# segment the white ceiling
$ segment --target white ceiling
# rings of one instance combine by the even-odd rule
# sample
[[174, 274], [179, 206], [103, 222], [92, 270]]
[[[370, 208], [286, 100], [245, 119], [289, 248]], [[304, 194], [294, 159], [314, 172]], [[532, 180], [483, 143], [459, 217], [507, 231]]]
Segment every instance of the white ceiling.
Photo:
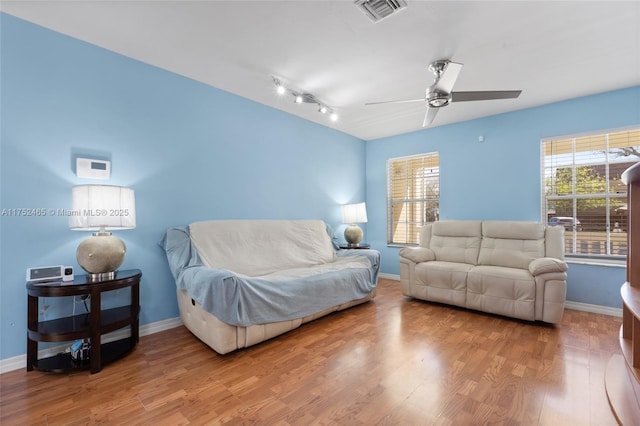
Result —
[[[448, 59], [465, 64], [453, 90], [523, 90], [519, 99], [455, 103], [440, 110], [432, 126], [448, 124], [640, 84], [640, 1], [525, 2], [521, 1], [407, 1], [408, 8], [374, 25], [350, 0], [332, 1], [31, 1], [1, 1], [2, 11], [20, 18], [295, 115], [367, 140], [420, 130], [426, 106], [422, 103], [365, 106], [365, 102], [421, 98], [433, 79], [426, 66], [435, 59]], [[341, 118], [333, 124], [311, 104], [295, 105], [291, 96], [277, 97], [271, 78], [275, 76], [292, 89], [310, 93], [336, 111]]]

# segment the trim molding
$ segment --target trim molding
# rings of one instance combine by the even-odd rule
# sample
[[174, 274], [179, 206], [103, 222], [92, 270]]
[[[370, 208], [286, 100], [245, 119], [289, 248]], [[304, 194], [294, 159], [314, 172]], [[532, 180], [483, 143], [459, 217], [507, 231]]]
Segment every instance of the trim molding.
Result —
[[389, 279], [393, 280], [400, 281], [400, 276], [395, 274], [393, 274], [383, 273], [381, 272], [377, 275], [381, 278]]
[[[182, 325], [181, 317], [176, 317], [140, 326], [139, 331], [140, 336], [148, 335], [174, 328]], [[26, 353], [10, 358], [0, 360], [0, 374], [14, 370], [26, 368]], [[48, 348], [38, 351], [38, 359], [54, 355], [58, 353], [68, 351], [69, 347], [69, 343]], [[128, 327], [114, 332], [106, 334], [102, 336], [102, 343], [106, 343], [130, 336], [130, 331]]]
[[571, 301], [565, 301], [565, 309], [571, 309], [580, 311], [584, 311], [594, 313], [618, 317], [622, 317], [622, 308], [615, 308], [607, 306], [591, 304], [584, 303]]

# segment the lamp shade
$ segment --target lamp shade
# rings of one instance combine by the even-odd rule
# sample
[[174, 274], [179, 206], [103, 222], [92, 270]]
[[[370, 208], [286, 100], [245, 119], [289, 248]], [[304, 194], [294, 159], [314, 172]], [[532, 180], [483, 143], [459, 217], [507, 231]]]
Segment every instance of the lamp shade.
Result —
[[360, 203], [343, 205], [342, 210], [343, 223], [349, 224], [362, 223], [366, 223], [367, 221], [366, 206], [364, 202]]
[[131, 188], [107, 185], [77, 185], [72, 188], [72, 207], [69, 222], [70, 229], [84, 231], [131, 229], [136, 227], [135, 194]]

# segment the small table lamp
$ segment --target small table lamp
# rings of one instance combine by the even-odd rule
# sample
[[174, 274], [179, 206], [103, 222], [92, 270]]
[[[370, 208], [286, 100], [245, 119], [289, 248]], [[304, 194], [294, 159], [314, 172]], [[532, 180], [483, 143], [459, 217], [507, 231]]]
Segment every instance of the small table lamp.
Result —
[[113, 236], [108, 230], [130, 229], [136, 227], [135, 202], [135, 195], [133, 190], [125, 187], [105, 185], [77, 185], [72, 188], [72, 207], [69, 225], [72, 230], [96, 231], [92, 236], [81, 242], [77, 249], [76, 255], [78, 263], [89, 275], [92, 280], [113, 279], [115, 276], [115, 272], [122, 263], [126, 253], [126, 247], [123, 241]]
[[366, 207], [364, 202], [360, 203], [343, 205], [342, 210], [343, 223], [349, 224], [344, 232], [345, 239], [350, 247], [358, 247], [363, 238], [363, 230], [356, 224], [361, 223], [366, 223], [367, 221]]

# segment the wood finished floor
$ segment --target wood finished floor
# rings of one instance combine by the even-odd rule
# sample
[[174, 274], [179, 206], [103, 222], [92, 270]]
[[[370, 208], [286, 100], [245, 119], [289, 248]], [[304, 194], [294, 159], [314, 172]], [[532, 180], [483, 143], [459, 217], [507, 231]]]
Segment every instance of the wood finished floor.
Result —
[[459, 425], [486, 424], [523, 425], [617, 425], [608, 403], [604, 386], [604, 373], [609, 356], [620, 352], [617, 336], [622, 319], [604, 315], [566, 310], [561, 326], [524, 322], [402, 297], [398, 282], [382, 278], [374, 301], [320, 319], [264, 343], [221, 357], [181, 327], [142, 337], [134, 353], [93, 375], [86, 372], [60, 375], [20, 370], [1, 374], [0, 423], [4, 425], [83, 425], [87, 424], [144, 425], [264, 424], [269, 425]]

